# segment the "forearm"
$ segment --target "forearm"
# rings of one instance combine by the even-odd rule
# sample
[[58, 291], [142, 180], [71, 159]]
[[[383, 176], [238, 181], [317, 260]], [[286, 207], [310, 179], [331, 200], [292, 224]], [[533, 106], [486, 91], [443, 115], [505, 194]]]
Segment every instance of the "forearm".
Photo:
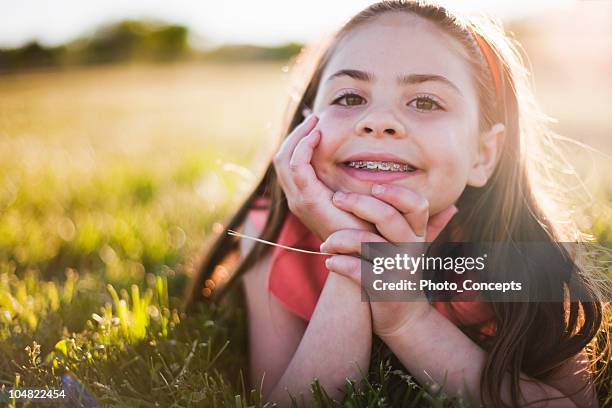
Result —
[[[445, 393], [450, 396], [464, 396], [468, 393], [480, 405], [480, 378], [486, 357], [486, 352], [434, 308], [430, 306], [425, 315], [412, 319], [394, 334], [381, 337], [412, 375], [422, 384], [436, 383], [444, 388]], [[565, 397], [559, 390], [521, 374], [520, 388], [525, 398], [522, 402], [530, 402], [544, 398]], [[564, 407], [577, 407], [568, 397], [551, 401], [545, 406]], [[503, 381], [502, 400], [510, 404], [510, 377], [508, 373]], [[542, 402], [533, 406], [544, 406]]]
[[300, 400], [300, 392], [307, 401], [310, 395], [310, 384], [316, 377], [331, 397], [338, 397], [342, 394], [337, 388], [342, 387], [347, 377], [356, 380], [368, 373], [372, 338], [371, 318], [369, 304], [361, 301], [360, 288], [347, 278], [330, 271], [312, 317], [303, 337], [291, 361], [278, 383], [266, 399], [280, 403], [280, 406], [286, 406], [291, 402], [287, 391]]

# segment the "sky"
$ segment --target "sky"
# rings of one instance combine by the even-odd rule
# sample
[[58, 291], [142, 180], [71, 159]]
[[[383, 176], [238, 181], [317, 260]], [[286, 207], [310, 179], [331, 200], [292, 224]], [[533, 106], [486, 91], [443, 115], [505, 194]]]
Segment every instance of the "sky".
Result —
[[[129, 18], [151, 18], [186, 25], [194, 35], [196, 45], [204, 48], [224, 43], [246, 43], [262, 45], [278, 45], [289, 41], [306, 42], [315, 40], [336, 28], [353, 14], [376, 1], [368, 0], [214, 0], [53, 0], [0, 0], [0, 47], [6, 48], [17, 47], [35, 39], [46, 45], [57, 45], [88, 34], [101, 25]], [[577, 2], [570, 0], [440, 0], [442, 4], [466, 13], [475, 12], [488, 13], [503, 20], [536, 14], [551, 9], [569, 8]]]

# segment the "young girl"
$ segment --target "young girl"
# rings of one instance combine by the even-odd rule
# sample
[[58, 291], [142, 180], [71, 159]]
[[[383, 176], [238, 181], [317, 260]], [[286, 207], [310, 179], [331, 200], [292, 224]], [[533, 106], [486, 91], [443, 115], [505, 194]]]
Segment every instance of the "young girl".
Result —
[[[309, 384], [317, 377], [330, 396], [338, 398], [347, 377], [358, 381], [376, 358], [392, 357], [395, 365], [410, 373], [419, 383], [442, 385], [448, 396], [462, 396], [487, 406], [520, 406], [544, 399], [546, 406], [589, 407], [598, 406], [586, 352], [602, 325], [603, 307], [597, 297], [579, 303], [568, 289], [569, 303], [405, 302], [362, 302], [360, 282], [360, 242], [415, 242], [576, 241], [581, 237], [571, 223], [555, 221], [545, 204], [551, 201], [533, 180], [537, 170], [532, 148], [553, 135], [543, 124], [529, 88], [528, 73], [514, 44], [493, 21], [462, 18], [439, 6], [415, 1], [385, 1], [368, 7], [345, 24], [316, 60], [315, 68], [292, 114], [286, 137], [268, 167], [264, 177], [211, 248], [190, 291], [189, 305], [207, 299], [214, 307], [233, 286], [244, 292], [249, 320], [250, 377], [254, 388], [261, 384], [265, 398], [287, 406], [290, 394], [309, 396]], [[241, 228], [244, 234], [309, 251], [324, 251], [332, 256], [293, 251], [245, 239], [228, 237], [227, 230]], [[222, 264], [239, 249], [240, 261], [228, 280]], [[588, 274], [577, 275], [584, 289], [593, 284]]]

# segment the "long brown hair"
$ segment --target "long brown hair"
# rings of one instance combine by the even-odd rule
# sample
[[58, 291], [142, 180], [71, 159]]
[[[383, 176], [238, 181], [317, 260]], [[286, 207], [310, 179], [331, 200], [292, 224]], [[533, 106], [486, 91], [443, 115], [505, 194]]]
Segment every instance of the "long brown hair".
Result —
[[[282, 133], [287, 136], [304, 118], [301, 107], [312, 107], [323, 71], [341, 39], [354, 28], [371, 21], [383, 13], [404, 12], [430, 21], [460, 42], [466, 50], [468, 63], [476, 80], [480, 111], [478, 128], [482, 131], [501, 121], [506, 129], [504, 147], [495, 171], [483, 188], [467, 187], [455, 205], [461, 210], [452, 220], [448, 229], [459, 226], [468, 242], [522, 241], [583, 241], [588, 238], [569, 220], [558, 220], [561, 209], [555, 201], [555, 190], [541, 182], [547, 170], [538, 166], [556, 136], [546, 125], [547, 117], [542, 114], [535, 101], [529, 76], [518, 43], [506, 35], [498, 21], [485, 17], [463, 17], [440, 6], [421, 1], [382, 1], [368, 7], [353, 17], [320, 49], [305, 49], [297, 58], [294, 70], [302, 69], [308, 78], [305, 87], [297, 91], [289, 103], [287, 125]], [[565, 303], [490, 303], [497, 323], [495, 333], [484, 347], [488, 351], [481, 377], [481, 400], [492, 406], [505, 406], [501, 398], [501, 385], [505, 374], [510, 372], [512, 406], [519, 406], [519, 374], [523, 372], [533, 378], [544, 380], [561, 364], [587, 347], [593, 373], [599, 366], [600, 376], [607, 370], [599, 363], [606, 360], [609, 350], [604, 304], [593, 275], [595, 269], [578, 268], [578, 279], [582, 289], [591, 295], [591, 299], [577, 301], [570, 290]], [[270, 241], [276, 241], [289, 209], [271, 160], [262, 178], [207, 251], [188, 292], [187, 306], [192, 308], [197, 302], [208, 301], [214, 307], [242, 275], [269, 251], [270, 247], [261, 243], [255, 243], [249, 253], [233, 269], [228, 266], [227, 259], [237, 251], [238, 240], [227, 235], [227, 229], [239, 229], [258, 195], [271, 198], [269, 217], [259, 238]], [[496, 94], [489, 66], [472, 33], [478, 33], [492, 49], [501, 71], [501, 96]]]

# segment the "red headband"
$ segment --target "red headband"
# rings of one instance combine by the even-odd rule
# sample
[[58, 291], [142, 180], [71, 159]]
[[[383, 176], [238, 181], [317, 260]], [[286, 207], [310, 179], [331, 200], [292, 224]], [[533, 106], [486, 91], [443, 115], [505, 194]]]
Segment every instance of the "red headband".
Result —
[[493, 80], [495, 86], [496, 96], [498, 101], [502, 101], [502, 92], [501, 75], [498, 63], [495, 54], [487, 42], [470, 26], [468, 26], [468, 29], [472, 34], [485, 58], [490, 69]]

